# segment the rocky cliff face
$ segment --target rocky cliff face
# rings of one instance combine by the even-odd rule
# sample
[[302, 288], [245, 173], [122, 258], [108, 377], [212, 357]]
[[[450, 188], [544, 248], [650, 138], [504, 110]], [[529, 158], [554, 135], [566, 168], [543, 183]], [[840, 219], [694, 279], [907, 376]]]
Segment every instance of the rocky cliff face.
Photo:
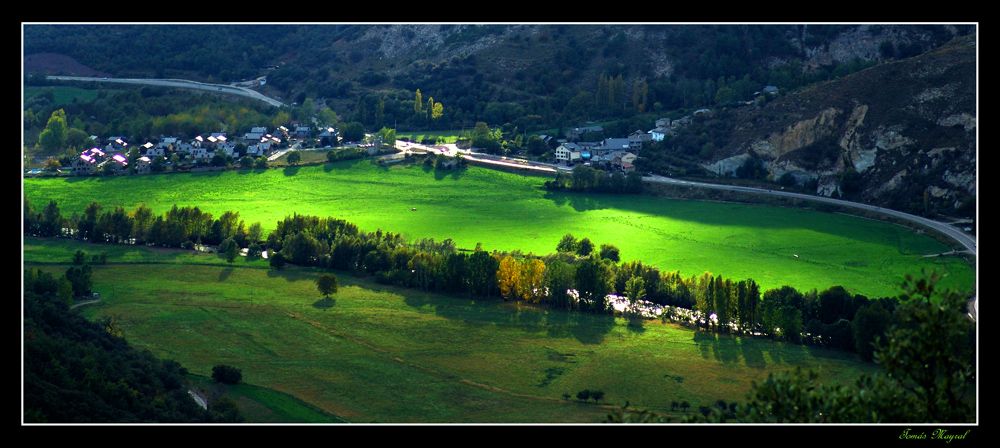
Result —
[[737, 111], [730, 146], [717, 153], [717, 160], [706, 167], [714, 172], [732, 172], [748, 158], [759, 159], [775, 179], [789, 172], [799, 184], [814, 187], [817, 193], [829, 196], [847, 194], [866, 202], [912, 211], [937, 211], [945, 214], [966, 212], [976, 193], [976, 59], [975, 36], [966, 36], [930, 53], [902, 61], [883, 64], [827, 84], [771, 101], [759, 109]]

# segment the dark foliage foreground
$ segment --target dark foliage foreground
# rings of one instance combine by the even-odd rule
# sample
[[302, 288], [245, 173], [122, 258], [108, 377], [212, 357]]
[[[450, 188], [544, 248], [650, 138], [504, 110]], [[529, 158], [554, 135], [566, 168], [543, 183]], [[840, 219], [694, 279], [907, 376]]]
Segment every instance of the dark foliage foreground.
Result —
[[223, 413], [214, 409], [206, 410], [200, 407], [189, 394], [184, 368], [176, 361], [156, 359], [149, 351], [137, 351], [121, 336], [114, 318], [106, 317], [96, 322], [88, 321], [71, 310], [66, 303], [53, 295], [37, 294], [28, 287], [24, 295], [23, 351], [23, 423], [212, 423], [238, 421], [242, 418], [233, 410]]

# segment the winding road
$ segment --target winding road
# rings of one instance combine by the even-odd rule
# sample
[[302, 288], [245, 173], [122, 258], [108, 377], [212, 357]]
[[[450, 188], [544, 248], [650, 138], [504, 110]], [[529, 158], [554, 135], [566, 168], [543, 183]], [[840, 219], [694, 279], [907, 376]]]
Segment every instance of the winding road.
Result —
[[249, 88], [233, 85], [204, 83], [192, 81], [175, 79], [116, 78], [96, 77], [54, 76], [49, 75], [46, 79], [66, 81], [79, 81], [136, 84], [152, 85], [166, 87], [193, 89], [211, 91], [242, 96], [262, 101], [270, 105], [277, 107], [286, 106], [282, 102], [266, 96]]
[[851, 207], [889, 215], [913, 222], [935, 230], [953, 239], [963, 246], [966, 252], [976, 255], [977, 247], [975, 237], [955, 228], [949, 224], [898, 211], [861, 203], [853, 202], [820, 196], [759, 188], [716, 184], [675, 179], [659, 175], [643, 176], [644, 181], [691, 187], [719, 189], [723, 190], [771, 195], [816, 201], [840, 206]]

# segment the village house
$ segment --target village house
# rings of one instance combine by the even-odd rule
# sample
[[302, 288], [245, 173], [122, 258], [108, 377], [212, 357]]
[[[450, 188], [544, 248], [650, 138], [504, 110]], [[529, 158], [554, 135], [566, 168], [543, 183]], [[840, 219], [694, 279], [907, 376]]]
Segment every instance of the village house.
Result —
[[301, 139], [308, 138], [311, 131], [311, 128], [308, 126], [296, 125], [294, 133], [295, 138]]
[[266, 132], [265, 128], [255, 127], [252, 131], [244, 134], [241, 140], [247, 145], [256, 143], [260, 141], [265, 136]]
[[97, 159], [85, 152], [71, 162], [71, 174], [76, 176], [93, 174], [97, 165]]
[[160, 145], [155, 145], [157, 146], [152, 146], [148, 147], [144, 153], [145, 156], [153, 157], [157, 156], [160, 157], [164, 157], [166, 153], [165, 152], [166, 148]]
[[149, 174], [151, 171], [151, 160], [148, 156], [143, 156], [136, 160], [135, 171], [138, 174]]
[[121, 137], [112, 137], [109, 141], [109, 143], [105, 146], [104, 153], [124, 152], [126, 151], [125, 147], [129, 144]]
[[121, 154], [116, 154], [101, 164], [101, 169], [105, 170], [109, 170], [113, 174], [122, 174], [128, 165], [127, 157]]
[[173, 137], [164, 137], [159, 140], [157, 147], [165, 150], [179, 143], [180, 139]]
[[671, 135], [673, 131], [669, 128], [664, 126], [658, 126], [650, 131], [651, 140], [659, 142], [663, 140], [667, 135]]
[[556, 148], [555, 155], [556, 160], [567, 163], [573, 163], [582, 159], [583, 155], [580, 147], [574, 143], [565, 143]]
[[254, 158], [264, 156], [269, 154], [271, 149], [271, 141], [265, 139], [261, 141], [247, 146], [247, 151], [246, 155]]

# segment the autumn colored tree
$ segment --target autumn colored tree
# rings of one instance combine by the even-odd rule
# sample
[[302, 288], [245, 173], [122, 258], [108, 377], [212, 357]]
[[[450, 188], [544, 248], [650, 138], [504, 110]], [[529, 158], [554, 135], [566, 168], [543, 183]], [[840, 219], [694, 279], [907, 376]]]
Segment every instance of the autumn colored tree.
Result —
[[501, 294], [505, 300], [515, 300], [519, 298], [519, 285], [521, 281], [521, 263], [509, 255], [500, 260], [496, 276]]

